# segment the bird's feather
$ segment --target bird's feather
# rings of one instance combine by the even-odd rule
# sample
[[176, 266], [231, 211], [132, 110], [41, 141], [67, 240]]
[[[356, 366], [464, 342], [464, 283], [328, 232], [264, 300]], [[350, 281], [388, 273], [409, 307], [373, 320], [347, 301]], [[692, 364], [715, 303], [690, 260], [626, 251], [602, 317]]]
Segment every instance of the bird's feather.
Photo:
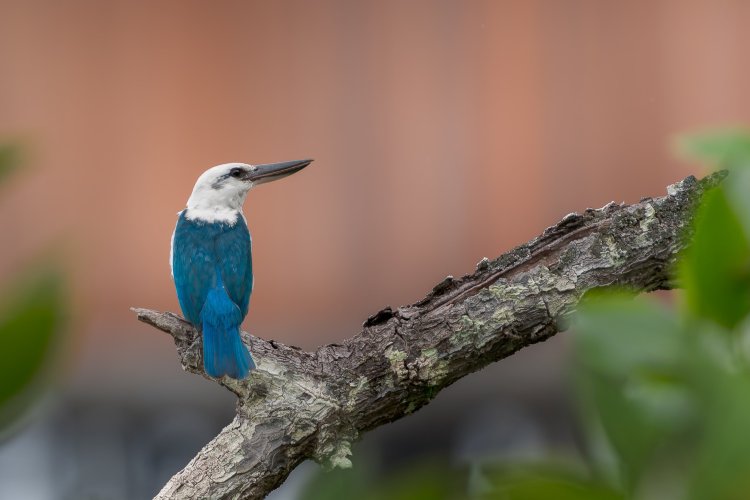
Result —
[[[217, 361], [216, 367], [224, 366], [224, 359], [234, 359], [237, 369], [236, 374], [242, 374], [243, 366], [252, 366], [252, 360], [239, 339], [239, 326], [247, 313], [253, 282], [251, 254], [251, 238], [243, 217], [237, 217], [233, 223], [211, 222], [188, 218], [185, 210], [179, 216], [173, 237], [172, 260], [172, 269], [179, 302], [184, 316], [204, 334], [204, 348], [213, 352], [204, 352], [206, 371], [209, 372], [209, 355]], [[232, 376], [234, 372], [230, 370], [223, 372]], [[213, 371], [210, 375], [217, 376], [218, 371]]]
[[242, 379], [246, 377], [249, 371], [255, 367], [254, 363], [246, 348], [242, 343], [239, 332], [239, 325], [243, 319], [239, 308], [228, 296], [224, 287], [220, 285], [209, 291], [201, 314], [203, 329], [203, 347], [204, 369], [208, 375], [216, 378], [226, 375], [236, 379]]

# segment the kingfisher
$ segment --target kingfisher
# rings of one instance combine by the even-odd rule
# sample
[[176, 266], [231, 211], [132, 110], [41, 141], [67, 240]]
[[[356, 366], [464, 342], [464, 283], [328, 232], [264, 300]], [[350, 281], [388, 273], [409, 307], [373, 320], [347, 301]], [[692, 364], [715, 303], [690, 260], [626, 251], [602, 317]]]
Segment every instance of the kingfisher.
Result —
[[251, 249], [253, 243], [242, 208], [248, 192], [254, 186], [286, 177], [303, 169], [311, 163], [311, 159], [256, 165], [240, 163], [227, 163], [210, 168], [200, 175], [187, 202], [186, 208], [180, 212], [172, 237], [170, 263], [178, 299], [183, 315], [202, 335], [204, 370], [209, 376], [218, 378], [226, 375], [235, 379], [244, 379], [255, 366], [253, 359], [240, 337], [240, 326], [247, 313], [254, 282]]

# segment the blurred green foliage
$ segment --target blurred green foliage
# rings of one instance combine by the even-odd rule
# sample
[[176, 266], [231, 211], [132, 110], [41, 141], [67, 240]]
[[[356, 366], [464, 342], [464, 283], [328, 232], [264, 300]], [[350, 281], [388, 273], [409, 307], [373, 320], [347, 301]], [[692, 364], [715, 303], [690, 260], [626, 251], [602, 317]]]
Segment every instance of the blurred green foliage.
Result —
[[684, 135], [677, 140], [676, 149], [678, 154], [690, 160], [696, 160], [716, 168], [725, 169], [739, 167], [750, 164], [750, 129], [742, 127], [735, 127], [715, 130], [693, 134]]
[[309, 500], [353, 499], [364, 500], [379, 500], [383, 499], [396, 500], [457, 500], [465, 497], [465, 484], [460, 474], [450, 470], [444, 465], [425, 463], [419, 463], [384, 479], [379, 477], [373, 467], [364, 462], [348, 470], [337, 469], [316, 475], [308, 485], [303, 498]]
[[0, 183], [18, 166], [20, 153], [19, 148], [12, 144], [0, 144]]
[[[385, 489], [368, 487], [361, 474], [350, 475], [345, 490], [321, 489], [335, 484], [335, 475], [317, 477], [310, 491], [327, 491], [328, 496], [313, 496], [309, 498], [399, 498], [398, 493], [406, 491], [416, 499], [587, 500], [636, 499], [738, 500], [750, 498], [750, 438], [746, 429], [750, 426], [750, 131], [737, 129], [688, 136], [679, 143], [681, 151], [693, 158], [730, 172], [721, 185], [704, 196], [691, 228], [692, 242], [675, 271], [683, 288], [677, 308], [649, 297], [636, 298], [624, 291], [595, 291], [584, 299], [574, 322], [575, 381], [586, 447], [584, 458], [571, 458], [555, 464], [490, 464], [483, 468], [484, 482], [482, 489], [470, 488], [465, 476], [454, 470], [432, 471], [428, 477], [404, 473]], [[450, 489], [433, 488], [452, 477]], [[455, 490], [456, 478], [463, 478], [464, 489]]]
[[[50, 362], [56, 342], [65, 320], [64, 307], [63, 276], [58, 264], [46, 260], [34, 264], [9, 283], [5, 283], [0, 293], [0, 431], [17, 421], [35, 400], [50, 377]], [[17, 146], [0, 146], [0, 182], [6, 181], [9, 174], [17, 170], [19, 165], [20, 151]]]
[[[693, 243], [682, 259], [680, 273], [689, 310], [700, 317], [714, 321], [724, 327], [733, 329], [746, 317], [750, 303], [750, 242], [741, 222], [739, 214], [724, 190], [720, 187], [708, 192], [696, 215], [695, 233]], [[730, 178], [726, 182], [735, 180]]]
[[523, 500], [551, 499], [558, 500], [623, 500], [623, 495], [601, 482], [584, 477], [563, 464], [553, 465], [544, 465], [538, 464], [518, 467], [505, 466], [494, 472], [490, 470], [488, 474], [489, 483], [482, 494], [472, 495], [479, 500], [500, 500], [504, 499]]
[[62, 277], [57, 267], [50, 265], [27, 272], [4, 291], [5, 295], [0, 311], [0, 337], [2, 344], [0, 351], [0, 428], [16, 420], [28, 406], [39, 392], [44, 381], [48, 363], [64, 318]]

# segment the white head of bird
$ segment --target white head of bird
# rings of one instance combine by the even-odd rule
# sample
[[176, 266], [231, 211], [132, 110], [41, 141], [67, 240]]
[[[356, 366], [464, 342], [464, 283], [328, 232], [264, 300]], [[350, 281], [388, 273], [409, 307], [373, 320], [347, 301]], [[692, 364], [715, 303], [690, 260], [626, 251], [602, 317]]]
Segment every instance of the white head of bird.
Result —
[[306, 159], [276, 163], [255, 165], [240, 163], [227, 163], [213, 167], [205, 171], [198, 179], [188, 200], [186, 218], [191, 219], [197, 219], [208, 222], [234, 223], [240, 213], [248, 192], [251, 188], [260, 184], [280, 179], [301, 170], [311, 163], [313, 159]]

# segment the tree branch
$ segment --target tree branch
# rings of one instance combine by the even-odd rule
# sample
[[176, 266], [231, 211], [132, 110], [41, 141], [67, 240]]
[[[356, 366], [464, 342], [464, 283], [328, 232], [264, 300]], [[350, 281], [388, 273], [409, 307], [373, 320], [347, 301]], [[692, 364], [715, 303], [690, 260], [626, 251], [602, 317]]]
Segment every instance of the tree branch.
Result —
[[[216, 381], [238, 396], [237, 417], [182, 470], [167, 483], [156, 499], [231, 498], [261, 498], [280, 485], [294, 468], [308, 457], [332, 467], [350, 467], [351, 446], [364, 432], [407, 415], [428, 403], [439, 391], [464, 376], [509, 355], [526, 346], [546, 339], [565, 328], [565, 319], [587, 290], [616, 284], [640, 291], [671, 288], [669, 271], [687, 240], [693, 208], [704, 191], [720, 182], [724, 174], [719, 173], [698, 181], [692, 176], [668, 188], [667, 196], [628, 205], [611, 203], [602, 208], [569, 215], [535, 239], [491, 261], [483, 258], [473, 274], [457, 279], [447, 277], [419, 302], [393, 310], [389, 307], [368, 318], [359, 333], [340, 344], [328, 344], [311, 353], [243, 333], [243, 339], [250, 347], [259, 368], [244, 382], [225, 378]], [[200, 337], [192, 326], [177, 315], [136, 308], [137, 318], [173, 336], [183, 369], [207, 377], [202, 370]]]

